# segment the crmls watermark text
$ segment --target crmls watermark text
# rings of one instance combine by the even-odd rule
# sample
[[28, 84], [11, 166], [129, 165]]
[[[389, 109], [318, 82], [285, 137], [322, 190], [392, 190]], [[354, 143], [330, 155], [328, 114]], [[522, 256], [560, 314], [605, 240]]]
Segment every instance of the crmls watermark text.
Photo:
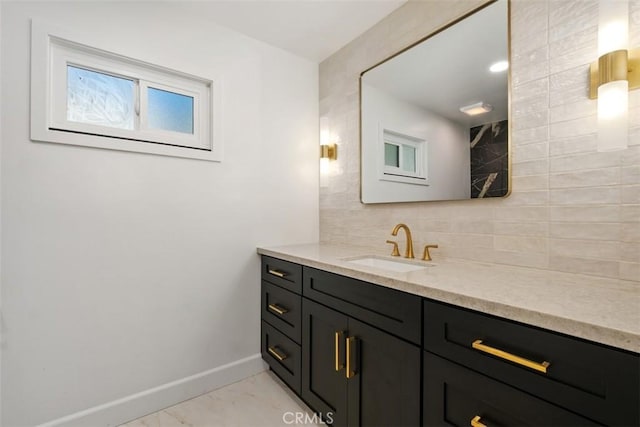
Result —
[[305, 412], [285, 412], [282, 418], [284, 423], [290, 425], [294, 424], [297, 425], [322, 424], [322, 425], [329, 424], [333, 423], [333, 413], [329, 412], [325, 413], [324, 420], [322, 419], [321, 415], [316, 413], [311, 415]]

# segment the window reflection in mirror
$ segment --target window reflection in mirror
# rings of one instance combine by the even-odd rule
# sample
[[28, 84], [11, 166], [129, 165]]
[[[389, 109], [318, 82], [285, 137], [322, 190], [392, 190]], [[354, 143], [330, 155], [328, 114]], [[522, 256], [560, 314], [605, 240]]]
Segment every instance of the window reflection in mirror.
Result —
[[363, 203], [380, 203], [500, 197], [508, 196], [510, 181], [509, 159], [508, 46], [508, 0], [497, 0], [487, 4], [416, 44], [362, 73], [360, 81], [361, 95], [361, 197]]

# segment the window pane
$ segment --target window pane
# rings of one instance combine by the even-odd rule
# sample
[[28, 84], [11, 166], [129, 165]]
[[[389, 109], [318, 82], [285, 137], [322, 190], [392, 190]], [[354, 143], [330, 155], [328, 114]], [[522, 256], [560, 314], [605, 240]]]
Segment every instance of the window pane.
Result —
[[148, 90], [148, 128], [193, 134], [193, 104], [194, 98], [172, 92], [149, 87]]
[[67, 120], [77, 122], [126, 129], [134, 129], [134, 81], [72, 66], [67, 66]]
[[403, 145], [402, 148], [402, 155], [403, 165], [402, 170], [409, 172], [416, 172], [416, 148], [411, 146]]
[[399, 146], [387, 143], [385, 143], [385, 166], [399, 167]]

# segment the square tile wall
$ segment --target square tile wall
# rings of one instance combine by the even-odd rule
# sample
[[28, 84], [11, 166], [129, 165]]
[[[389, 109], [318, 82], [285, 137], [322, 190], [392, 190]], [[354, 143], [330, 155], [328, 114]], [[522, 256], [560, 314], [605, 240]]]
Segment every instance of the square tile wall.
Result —
[[[511, 0], [511, 96], [512, 194], [506, 199], [366, 205], [360, 203], [359, 76], [361, 72], [485, 2], [472, 0], [409, 1], [320, 65], [320, 115], [328, 118], [330, 130], [339, 143], [339, 158], [321, 178], [320, 199], [320, 238], [322, 242], [347, 243], [377, 248], [384, 247], [393, 226], [401, 221], [407, 223], [413, 231], [416, 254], [427, 242], [440, 244], [434, 255], [484, 261], [640, 281], [640, 90], [630, 92], [629, 129], [629, 148], [624, 151], [601, 153], [596, 151], [596, 101], [588, 99], [588, 67], [597, 57], [598, 0]], [[640, 0], [630, 0], [630, 46], [640, 47]]]

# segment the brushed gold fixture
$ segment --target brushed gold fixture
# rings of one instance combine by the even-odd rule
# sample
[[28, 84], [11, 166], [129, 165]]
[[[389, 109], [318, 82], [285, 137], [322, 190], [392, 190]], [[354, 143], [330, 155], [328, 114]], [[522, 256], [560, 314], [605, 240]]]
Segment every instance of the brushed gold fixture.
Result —
[[591, 63], [590, 68], [590, 86], [589, 99], [597, 99], [599, 86], [613, 81], [622, 80], [628, 80], [629, 90], [640, 89], [640, 48], [628, 50], [619, 50], [602, 55], [598, 60]]
[[487, 425], [481, 422], [481, 417], [477, 415], [470, 421], [470, 423], [471, 427], [487, 427]]
[[279, 315], [283, 315], [289, 311], [285, 308], [281, 307], [274, 303], [275, 304], [270, 304], [268, 305], [268, 309], [273, 312], [274, 312]]
[[356, 373], [351, 361], [352, 355], [353, 357], [354, 352], [351, 345], [355, 344], [356, 338], [352, 336], [346, 339], [346, 378], [349, 379], [354, 377]]
[[280, 361], [284, 361], [288, 357], [286, 354], [282, 354], [279, 352], [277, 347], [268, 347], [268, 352], [274, 356], [274, 357]]
[[547, 370], [551, 363], [546, 361], [540, 362], [536, 362], [504, 351], [484, 344], [482, 340], [475, 340], [472, 344], [472, 348], [495, 356], [532, 369], [543, 373], [547, 373]]
[[400, 256], [398, 245], [398, 243], [394, 241], [388, 240], [385, 242], [393, 245], [392, 256]]
[[339, 344], [342, 338], [343, 334], [343, 332], [337, 331], [335, 333], [335, 371], [337, 372], [344, 368], [344, 364], [340, 361], [340, 357]]
[[409, 227], [405, 224], [401, 223], [396, 225], [393, 229], [391, 234], [396, 237], [398, 232], [401, 228], [405, 231], [406, 237], [406, 245], [405, 258], [415, 258], [413, 250], [413, 246], [411, 234]]
[[278, 271], [279, 270], [269, 269], [268, 268], [268, 273], [274, 275], [278, 277], [283, 278], [286, 276], [286, 273]]
[[429, 250], [431, 248], [438, 248], [438, 245], [436, 244], [427, 244], [426, 246], [425, 244], [422, 260], [427, 261], [431, 261], [432, 259]]
[[337, 158], [337, 144], [323, 144], [321, 145], [320, 146], [320, 157], [322, 158], [326, 158], [330, 160], [336, 160]]

